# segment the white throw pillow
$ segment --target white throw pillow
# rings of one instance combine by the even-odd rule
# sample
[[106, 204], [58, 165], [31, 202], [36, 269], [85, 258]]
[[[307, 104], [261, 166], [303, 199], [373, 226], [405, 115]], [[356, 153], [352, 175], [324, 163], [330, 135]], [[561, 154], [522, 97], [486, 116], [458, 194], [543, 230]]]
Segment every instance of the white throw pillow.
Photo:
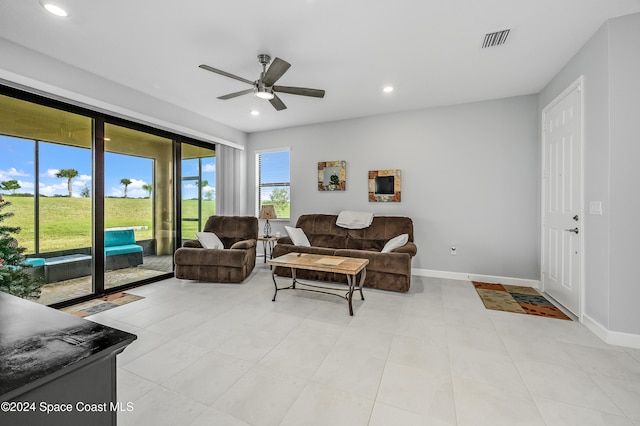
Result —
[[285, 226], [285, 228], [294, 245], [299, 246], [310, 247], [310, 243], [307, 237], [304, 232], [301, 228], [296, 228]]
[[395, 237], [389, 240], [385, 245], [381, 252], [383, 253], [387, 253], [392, 251], [397, 248], [404, 246], [408, 241], [408, 234], [402, 234], [400, 235]]
[[204, 248], [211, 249], [224, 249], [224, 245], [215, 233], [209, 232], [196, 232], [196, 235], [200, 243]]

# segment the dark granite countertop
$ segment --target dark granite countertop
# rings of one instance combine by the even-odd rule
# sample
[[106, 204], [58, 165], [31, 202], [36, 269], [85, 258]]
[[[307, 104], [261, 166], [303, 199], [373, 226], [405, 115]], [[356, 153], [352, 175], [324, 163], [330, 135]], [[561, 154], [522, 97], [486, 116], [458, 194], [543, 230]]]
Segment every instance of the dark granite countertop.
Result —
[[0, 292], [0, 399], [6, 401], [58, 377], [93, 360], [119, 352], [136, 339], [135, 335], [87, 320], [26, 300]]

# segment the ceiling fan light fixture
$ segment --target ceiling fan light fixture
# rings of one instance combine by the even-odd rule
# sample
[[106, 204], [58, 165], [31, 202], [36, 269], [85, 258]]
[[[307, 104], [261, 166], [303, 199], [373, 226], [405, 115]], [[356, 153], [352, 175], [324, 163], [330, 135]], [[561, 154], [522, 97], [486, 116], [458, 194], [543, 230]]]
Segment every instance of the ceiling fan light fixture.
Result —
[[261, 91], [261, 90], [256, 89], [254, 93], [255, 96], [261, 99], [264, 99], [269, 100], [273, 99], [275, 95], [271, 92], [267, 90], [266, 89]]

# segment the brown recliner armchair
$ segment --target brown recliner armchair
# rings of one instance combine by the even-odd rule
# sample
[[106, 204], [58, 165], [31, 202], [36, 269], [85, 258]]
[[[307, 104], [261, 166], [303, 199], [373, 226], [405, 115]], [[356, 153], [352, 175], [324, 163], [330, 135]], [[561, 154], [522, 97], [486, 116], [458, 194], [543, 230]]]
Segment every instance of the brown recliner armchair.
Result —
[[175, 273], [176, 278], [211, 282], [234, 283], [241, 282], [254, 270], [256, 259], [256, 247], [258, 235], [258, 221], [256, 217], [250, 216], [210, 216], [202, 231], [215, 233], [224, 245], [224, 249], [204, 249], [198, 240], [188, 240], [174, 253]]

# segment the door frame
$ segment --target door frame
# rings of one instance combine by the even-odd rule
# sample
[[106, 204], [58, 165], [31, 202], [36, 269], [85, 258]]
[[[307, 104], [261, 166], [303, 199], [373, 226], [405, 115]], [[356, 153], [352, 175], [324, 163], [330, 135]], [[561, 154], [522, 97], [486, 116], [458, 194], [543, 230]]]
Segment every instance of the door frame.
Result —
[[584, 182], [585, 160], [584, 156], [585, 148], [585, 94], [584, 75], [581, 75], [543, 108], [542, 108], [540, 120], [541, 144], [540, 180], [541, 184], [540, 239], [541, 244], [540, 251], [541, 256], [540, 269], [540, 275], [541, 291], [545, 292], [544, 284], [545, 282], [544, 278], [546, 263], [545, 261], [547, 252], [545, 237], [545, 213], [546, 207], [545, 203], [546, 187], [546, 155], [545, 124], [548, 111], [554, 107], [576, 89], [580, 94], [580, 119], [581, 139], [579, 156], [580, 162], [580, 203], [578, 215], [581, 219], [579, 228], [580, 232], [579, 246], [580, 254], [580, 278], [578, 284], [579, 299], [577, 317], [579, 322], [583, 322], [584, 309], [585, 305], [585, 252], [585, 239], [587, 232], [584, 203], [585, 205], [585, 187]]

